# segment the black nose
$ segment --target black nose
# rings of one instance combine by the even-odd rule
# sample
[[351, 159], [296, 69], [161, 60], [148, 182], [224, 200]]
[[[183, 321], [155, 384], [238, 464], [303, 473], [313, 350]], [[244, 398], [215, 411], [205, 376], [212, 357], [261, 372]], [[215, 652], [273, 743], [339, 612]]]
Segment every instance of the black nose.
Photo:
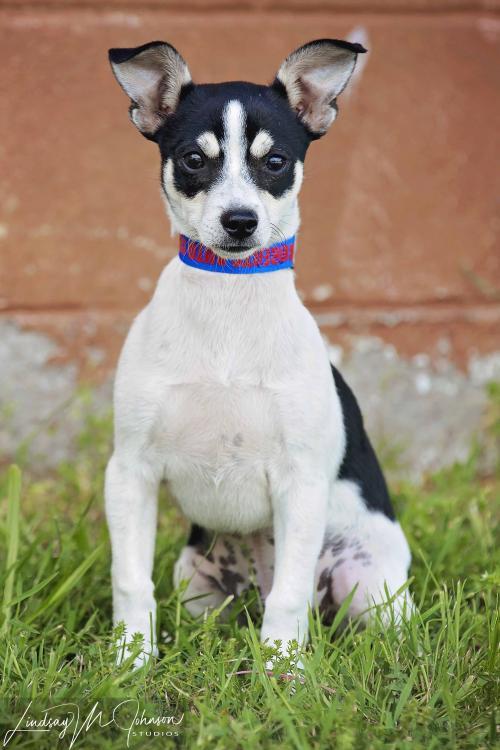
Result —
[[241, 209], [239, 210], [230, 210], [223, 213], [221, 217], [221, 223], [228, 234], [233, 238], [240, 240], [250, 237], [254, 232], [258, 223], [257, 215], [254, 211]]

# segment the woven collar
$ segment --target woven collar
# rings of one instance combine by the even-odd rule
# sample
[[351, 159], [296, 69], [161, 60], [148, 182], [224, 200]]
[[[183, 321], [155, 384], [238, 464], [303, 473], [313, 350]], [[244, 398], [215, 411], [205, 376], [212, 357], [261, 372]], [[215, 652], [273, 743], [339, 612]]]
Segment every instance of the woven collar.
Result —
[[209, 248], [199, 242], [190, 239], [184, 235], [180, 235], [179, 250], [179, 258], [187, 265], [204, 270], [218, 273], [239, 274], [265, 273], [286, 268], [293, 268], [295, 243], [294, 236], [282, 242], [273, 245], [269, 247], [256, 250], [250, 257], [242, 259], [225, 259], [217, 255]]

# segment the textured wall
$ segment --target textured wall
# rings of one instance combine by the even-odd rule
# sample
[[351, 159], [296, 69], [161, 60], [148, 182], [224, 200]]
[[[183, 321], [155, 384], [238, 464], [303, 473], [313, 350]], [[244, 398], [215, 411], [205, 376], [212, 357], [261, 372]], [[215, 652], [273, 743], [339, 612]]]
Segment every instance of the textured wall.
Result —
[[[345, 362], [355, 341], [378, 340], [380, 347], [391, 345], [400, 359], [421, 368], [422, 355], [431, 374], [445, 362], [470, 380], [474, 362], [489, 362], [500, 349], [500, 269], [498, 200], [500, 177], [498, 166], [500, 29], [499, 4], [486, 0], [355, 0], [340, 2], [295, 0], [234, 2], [85, 0], [53, 3], [39, 1], [4, 3], [0, 10], [0, 53], [3, 91], [0, 100], [0, 321], [30, 346], [29, 330], [45, 338], [51, 354], [46, 363], [56, 373], [70, 366], [73, 379], [105, 380], [112, 372], [129, 320], [150, 296], [161, 268], [177, 250], [159, 197], [157, 148], [139, 136], [127, 118], [127, 100], [112, 78], [105, 55], [109, 46], [133, 46], [159, 37], [170, 41], [186, 56], [195, 80], [250, 79], [260, 83], [270, 80], [285, 55], [297, 45], [317, 37], [353, 35], [364, 39], [369, 49], [350, 92], [340, 99], [340, 115], [330, 134], [311, 147], [306, 165], [298, 264], [298, 286], [332, 344], [342, 347]], [[14, 389], [25, 407], [40, 394], [18, 380]], [[12, 358], [4, 337], [3, 356]]]

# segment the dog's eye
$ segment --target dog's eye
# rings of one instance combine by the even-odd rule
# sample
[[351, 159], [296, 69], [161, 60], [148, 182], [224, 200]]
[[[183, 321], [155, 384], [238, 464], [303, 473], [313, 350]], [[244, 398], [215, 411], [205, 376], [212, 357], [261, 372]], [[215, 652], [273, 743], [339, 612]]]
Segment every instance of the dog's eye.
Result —
[[270, 154], [266, 159], [265, 164], [267, 169], [272, 172], [277, 173], [282, 171], [286, 165], [287, 161], [285, 157], [281, 155], [277, 154]]
[[197, 171], [201, 169], [205, 166], [205, 162], [203, 158], [200, 153], [195, 151], [185, 154], [182, 158], [182, 162], [188, 171]]

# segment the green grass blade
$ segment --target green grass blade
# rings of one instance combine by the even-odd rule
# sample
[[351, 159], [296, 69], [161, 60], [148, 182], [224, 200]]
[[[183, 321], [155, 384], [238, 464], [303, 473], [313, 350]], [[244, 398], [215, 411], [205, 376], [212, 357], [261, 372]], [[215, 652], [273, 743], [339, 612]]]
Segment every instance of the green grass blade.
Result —
[[20, 594], [9, 601], [7, 605], [9, 608], [20, 603], [30, 597], [38, 593], [42, 590], [51, 582], [57, 577], [57, 572], [55, 572], [50, 575], [32, 587], [24, 591]]
[[399, 698], [394, 711], [394, 723], [397, 724], [399, 719], [410, 696], [418, 671], [418, 667], [414, 666], [406, 683], [401, 691]]
[[57, 605], [79, 582], [85, 574], [94, 564], [103, 552], [105, 545], [101, 542], [80, 564], [59, 586], [41, 607], [37, 611], [26, 618], [27, 624], [30, 624], [35, 620], [43, 613]]
[[9, 470], [8, 475], [8, 483], [7, 500], [8, 504], [7, 513], [7, 524], [6, 528], [7, 536], [7, 553], [6, 566], [7, 572], [4, 589], [3, 598], [3, 607], [4, 619], [0, 633], [5, 633], [11, 616], [12, 606], [11, 602], [13, 595], [15, 576], [15, 566], [17, 561], [19, 548], [20, 514], [21, 480], [21, 474], [20, 470], [16, 465], [12, 465]]

